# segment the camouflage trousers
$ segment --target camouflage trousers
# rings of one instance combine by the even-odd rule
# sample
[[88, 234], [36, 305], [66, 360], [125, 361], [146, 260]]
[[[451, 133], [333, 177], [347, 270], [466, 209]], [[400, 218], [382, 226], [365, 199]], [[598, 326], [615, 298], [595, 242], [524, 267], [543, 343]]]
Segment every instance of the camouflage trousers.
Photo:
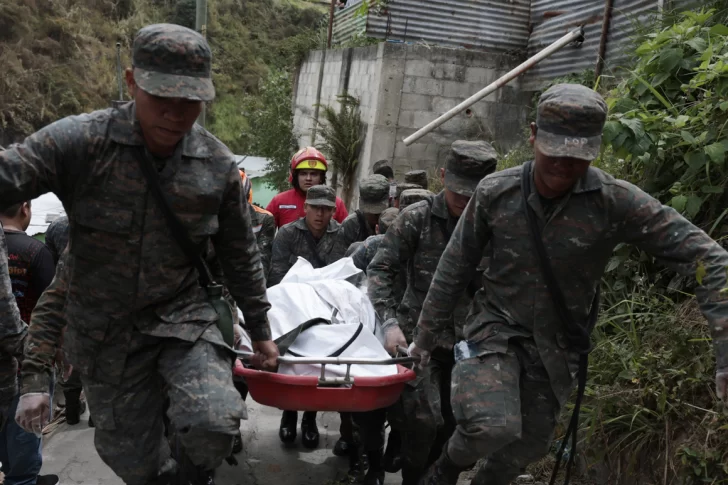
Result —
[[234, 437], [238, 431], [241, 419], [247, 418], [245, 405], [233, 384], [232, 368], [233, 356], [223, 345], [221, 335], [216, 326], [212, 324], [195, 343], [174, 339], [149, 336], [135, 331], [132, 336], [128, 355], [120, 384], [112, 385], [82, 375], [83, 386], [96, 425], [95, 446], [101, 458], [128, 485], [146, 485], [152, 483], [162, 464], [172, 455], [164, 436], [163, 406], [165, 397], [169, 397], [168, 417], [180, 440], [186, 454], [194, 465], [210, 470], [216, 468], [231, 452]]
[[451, 373], [454, 360], [451, 351], [436, 348], [430, 361], [424, 370], [418, 372], [417, 378], [407, 384], [398, 401], [388, 411], [387, 417], [392, 427], [400, 432], [402, 444], [401, 448], [403, 485], [417, 484], [420, 477], [437, 458], [455, 427], [455, 421], [450, 404]]
[[512, 340], [506, 353], [487, 351], [478, 356], [459, 361], [455, 365], [452, 376], [452, 405], [457, 427], [447, 446], [447, 453], [451, 460], [460, 466], [467, 467], [483, 457], [488, 459], [472, 480], [471, 485], [508, 485], [515, 477], [524, 472], [527, 465], [545, 456], [548, 452], [560, 409], [559, 404], [551, 388], [549, 378], [532, 340], [519, 343]]

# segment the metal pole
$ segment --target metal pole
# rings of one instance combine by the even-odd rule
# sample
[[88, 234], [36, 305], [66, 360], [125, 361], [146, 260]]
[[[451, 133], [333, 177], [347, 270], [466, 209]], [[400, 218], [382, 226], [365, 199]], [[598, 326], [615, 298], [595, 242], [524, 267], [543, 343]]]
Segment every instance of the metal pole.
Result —
[[120, 56], [121, 48], [121, 43], [117, 42], [116, 46], [117, 50], [117, 75], [119, 95], [119, 101], [124, 101], [123, 90], [123, 83], [122, 81], [123, 77], [122, 73], [121, 54]]
[[550, 56], [568, 44], [576, 40], [583, 39], [583, 26], [572, 31], [504, 75], [480, 91], [417, 131], [415, 133], [404, 139], [404, 144], [408, 146], [432, 131], [461, 112], [465, 110], [474, 104], [508, 83], [544, 59]]
[[597, 61], [595, 71], [595, 83], [597, 82], [602, 73], [604, 67], [605, 61], [607, 38], [609, 32], [613, 8], [613, 0], [606, 0], [600, 39]]
[[337, 0], [331, 0], [329, 16], [328, 30], [327, 39], [327, 49], [331, 49], [332, 41], [333, 27], [334, 19], [335, 5]]
[[[207, 19], [207, 0], [196, 0], [196, 31], [200, 33], [204, 37], [206, 37], [206, 33], [207, 27], [206, 23]], [[198, 118], [197, 123], [204, 127], [205, 126], [206, 110], [206, 105], [207, 104], [203, 103], [201, 112]]]

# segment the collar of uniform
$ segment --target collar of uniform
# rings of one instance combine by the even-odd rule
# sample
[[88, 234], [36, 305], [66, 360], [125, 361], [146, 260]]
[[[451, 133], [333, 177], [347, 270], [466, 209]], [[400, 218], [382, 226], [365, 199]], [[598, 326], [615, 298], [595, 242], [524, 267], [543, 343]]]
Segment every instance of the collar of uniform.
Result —
[[572, 193], [581, 193], [593, 191], [601, 190], [602, 186], [602, 182], [599, 176], [598, 170], [590, 166], [587, 171], [585, 175], [577, 182], [573, 189]]
[[[309, 231], [308, 227], [305, 222], [305, 217], [301, 217], [293, 223], [292, 222], [293, 226], [300, 230]], [[327, 233], [332, 233], [338, 231], [338, 223], [332, 218], [330, 221], [327, 229]]]
[[[132, 101], [122, 106], [115, 111], [110, 123], [110, 137], [114, 142], [125, 145], [136, 146], [143, 146], [144, 144], [142, 133], [136, 118], [135, 107], [135, 103]], [[183, 156], [190, 158], [208, 158], [210, 154], [205, 138], [204, 130], [199, 125], [195, 124], [192, 129], [183, 139], [183, 147], [182, 152]]]
[[447, 205], [445, 198], [445, 191], [443, 190], [433, 198], [431, 208], [431, 213], [437, 217], [447, 220], [449, 216]]

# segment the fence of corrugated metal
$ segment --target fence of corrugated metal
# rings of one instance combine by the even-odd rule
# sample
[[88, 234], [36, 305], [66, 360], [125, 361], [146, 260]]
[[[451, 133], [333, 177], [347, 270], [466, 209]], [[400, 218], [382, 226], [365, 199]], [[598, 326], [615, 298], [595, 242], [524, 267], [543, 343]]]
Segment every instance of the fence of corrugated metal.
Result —
[[[378, 9], [372, 8], [366, 18], [355, 15], [356, 7], [348, 7], [337, 14], [334, 35], [335, 42], [339, 43], [351, 38], [357, 32], [365, 32], [368, 37], [414, 42], [423, 42], [437, 45], [497, 52], [522, 53], [524, 57], [533, 55], [579, 25], [584, 25], [585, 41], [579, 46], [568, 46], [537, 65], [524, 75], [522, 89], [535, 90], [551, 79], [596, 68], [599, 55], [606, 0], [388, 0]], [[618, 70], [629, 63], [630, 45], [639, 26], [646, 24], [659, 13], [659, 8], [691, 8], [701, 4], [700, 0], [611, 0], [612, 6], [605, 46], [603, 76], [618, 75]]]
[[347, 4], [347, 8], [337, 11], [335, 14], [332, 38], [333, 44], [341, 44], [351, 39], [357, 35], [366, 33], [366, 26], [367, 20], [366, 16], [356, 14], [361, 1], [350, 0]]
[[[371, 8], [366, 18], [366, 35], [370, 37], [395, 40], [427, 43], [458, 48], [468, 48], [501, 52], [516, 51], [525, 51], [528, 35], [530, 0], [389, 0], [378, 8]], [[348, 6], [343, 12], [357, 8]], [[336, 21], [343, 18], [343, 14], [338, 14]]]

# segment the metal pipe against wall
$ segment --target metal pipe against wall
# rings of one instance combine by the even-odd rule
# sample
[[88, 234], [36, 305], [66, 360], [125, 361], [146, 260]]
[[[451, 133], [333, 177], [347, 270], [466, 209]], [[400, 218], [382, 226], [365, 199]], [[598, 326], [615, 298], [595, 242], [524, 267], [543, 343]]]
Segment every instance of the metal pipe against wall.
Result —
[[[204, 37], [206, 37], [206, 33], [207, 27], [206, 23], [207, 19], [207, 0], [196, 0], [196, 31], [200, 33]], [[200, 126], [205, 127], [206, 109], [206, 103], [202, 103], [202, 110], [198, 118], [197, 122]]]
[[607, 38], [609, 32], [613, 8], [613, 0], [605, 0], [605, 11], [604, 9], [602, 28], [600, 38], [600, 42], [595, 70], [595, 83], [599, 78], [603, 70], [605, 61]]
[[327, 48], [330, 49], [332, 44], [332, 40], [333, 28], [334, 19], [335, 5], [337, 0], [331, 0], [330, 5], [329, 17], [327, 39]]
[[545, 59], [572, 42], [583, 39], [584, 34], [583, 27], [579, 27], [561, 38], [552, 44], [507, 73], [486, 87], [436, 119], [426, 125], [408, 137], [404, 139], [404, 144], [408, 146], [432, 131], [466, 109], [519, 76], [541, 61]]

